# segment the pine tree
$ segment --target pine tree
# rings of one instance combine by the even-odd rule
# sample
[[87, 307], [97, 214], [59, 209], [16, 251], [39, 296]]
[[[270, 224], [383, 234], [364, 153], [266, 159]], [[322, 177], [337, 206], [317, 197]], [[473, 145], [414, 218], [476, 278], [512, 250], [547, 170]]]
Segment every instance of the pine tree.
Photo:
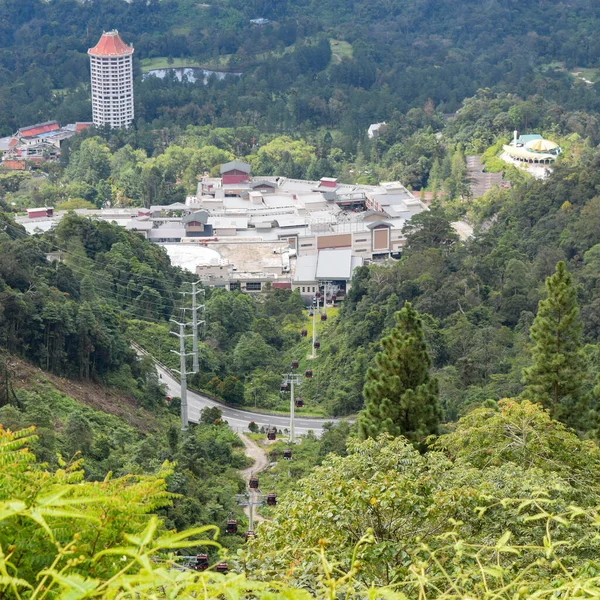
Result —
[[379, 433], [386, 432], [394, 436], [403, 435], [413, 442], [421, 442], [427, 435], [436, 433], [441, 417], [441, 410], [438, 398], [438, 385], [436, 380], [430, 377], [431, 360], [426, 348], [421, 318], [407, 301], [403, 309], [395, 314], [396, 324], [390, 335], [384, 338], [381, 343], [384, 349], [375, 356], [375, 366], [369, 368], [363, 392], [366, 405], [359, 418], [360, 437], [376, 437]]
[[547, 299], [539, 301], [538, 311], [530, 330], [530, 337], [534, 344], [532, 349], [533, 365], [524, 371], [524, 382], [527, 386], [523, 396], [548, 408], [553, 419], [560, 420], [576, 428], [580, 425], [584, 426], [587, 412], [586, 394], [583, 388], [587, 375], [586, 360], [582, 350], [581, 338], [582, 326], [580, 321], [575, 289], [571, 275], [567, 272], [565, 263], [561, 261], [557, 265], [555, 273], [546, 280]]

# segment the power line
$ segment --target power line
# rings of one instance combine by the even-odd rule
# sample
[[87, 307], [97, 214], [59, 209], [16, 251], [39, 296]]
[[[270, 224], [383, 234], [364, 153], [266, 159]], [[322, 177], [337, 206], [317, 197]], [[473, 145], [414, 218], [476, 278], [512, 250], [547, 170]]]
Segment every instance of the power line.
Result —
[[[94, 282], [94, 289], [100, 290], [105, 294], [112, 297], [119, 305], [129, 306], [133, 309], [128, 311], [120, 306], [121, 310], [139, 318], [139, 311], [131, 302], [119, 297], [116, 291]], [[71, 263], [63, 263], [73, 272], [81, 276], [89, 276], [94, 278], [98, 278], [98, 271], [94, 271], [83, 266]], [[154, 300], [163, 310], [167, 310], [175, 312], [185, 310], [181, 304], [179, 307], [174, 297], [171, 304], [162, 297]], [[57, 250], [76, 261], [81, 258], [49, 241], [50, 240], [42, 240], [52, 248]], [[29, 234], [20, 231], [5, 222], [5, 229], [10, 228], [22, 237], [20, 239], [30, 238]], [[131, 273], [130, 283], [135, 277], [142, 277], [156, 283], [157, 279], [146, 276]], [[158, 293], [165, 292], [164, 288], [161, 290], [146, 285]], [[157, 322], [162, 322], [155, 319], [145, 316], [145, 320]], [[111, 277], [110, 273], [104, 271], [107, 277]], [[106, 281], [107, 285], [111, 282]]]
[[[14, 225], [12, 225], [8, 222], [4, 222], [4, 229], [10, 228], [21, 239], [33, 239], [32, 234], [29, 234], [27, 231], [23, 232]], [[67, 255], [73, 256], [72, 252], [61, 247], [54, 243], [49, 238], [43, 238], [43, 242], [47, 244], [53, 248]], [[135, 274], [135, 277], [146, 279], [150, 281], [155, 281], [155, 278], [146, 275], [140, 274]], [[51, 230], [43, 233], [48, 233], [50, 236], [56, 233]]]

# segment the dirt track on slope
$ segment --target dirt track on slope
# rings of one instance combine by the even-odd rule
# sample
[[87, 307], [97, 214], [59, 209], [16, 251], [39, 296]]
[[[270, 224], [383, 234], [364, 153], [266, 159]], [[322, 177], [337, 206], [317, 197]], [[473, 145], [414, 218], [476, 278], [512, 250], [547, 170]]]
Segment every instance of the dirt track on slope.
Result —
[[[266, 452], [257, 444], [251, 440], [243, 433], [238, 433], [238, 435], [244, 444], [246, 455], [254, 460], [254, 464], [246, 469], [240, 471], [243, 479], [247, 482], [252, 475], [257, 475], [268, 467], [268, 458]], [[254, 521], [257, 523], [265, 519], [259, 515], [257, 510], [254, 510]], [[252, 499], [256, 500], [257, 493], [253, 490], [248, 490]], [[249, 516], [249, 507], [244, 507], [244, 511], [247, 516]]]

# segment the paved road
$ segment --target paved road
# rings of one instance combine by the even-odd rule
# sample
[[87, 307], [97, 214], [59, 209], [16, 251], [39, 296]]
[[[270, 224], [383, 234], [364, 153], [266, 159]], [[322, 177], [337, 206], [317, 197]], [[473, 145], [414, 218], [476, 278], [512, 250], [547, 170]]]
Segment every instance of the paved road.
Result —
[[[201, 410], [206, 407], [218, 407], [222, 412], [224, 418], [234, 430], [243, 431], [247, 429], [249, 422], [254, 421], [258, 426], [275, 427], [282, 429], [289, 428], [290, 420], [288, 416], [268, 415], [230, 408], [205, 396], [188, 390], [188, 415], [190, 422], [198, 422]], [[328, 422], [337, 422], [337, 419], [322, 419], [303, 417], [304, 418], [295, 417], [295, 431], [297, 435], [304, 435], [311, 430], [319, 437], [322, 433], [324, 424]], [[161, 383], [166, 385], [170, 395], [175, 396], [180, 396], [180, 383], [167, 370], [157, 365], [157, 369]]]

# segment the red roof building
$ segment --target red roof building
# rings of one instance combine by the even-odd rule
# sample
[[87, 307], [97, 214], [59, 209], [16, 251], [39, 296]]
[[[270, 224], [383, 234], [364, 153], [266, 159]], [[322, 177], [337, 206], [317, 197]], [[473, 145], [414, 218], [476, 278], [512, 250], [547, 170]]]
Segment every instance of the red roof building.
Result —
[[39, 207], [37, 208], [31, 208], [27, 209], [28, 218], [33, 218], [50, 217], [50, 218], [54, 216], [54, 207]]
[[320, 187], [335, 188], [337, 187], [337, 178], [322, 177], [320, 181]]
[[248, 182], [249, 178], [249, 174], [251, 169], [249, 164], [235, 160], [228, 163], [222, 164], [220, 168], [222, 179], [222, 185], [238, 184]]
[[4, 160], [0, 165], [5, 168], [11, 170], [26, 170], [26, 164], [24, 160], [12, 159]]
[[86, 129], [92, 126], [94, 124], [91, 122], [77, 122], [75, 125], [75, 131], [78, 133], [85, 129]]
[[23, 138], [35, 137], [45, 133], [56, 131], [61, 128], [60, 127], [57, 121], [50, 121], [22, 128], [18, 130], [17, 135]]
[[97, 44], [92, 48], [88, 49], [88, 54], [93, 56], [104, 57], [111, 57], [124, 56], [133, 54], [134, 50], [133, 48], [125, 44], [119, 35], [117, 30], [106, 32], [104, 32]]

